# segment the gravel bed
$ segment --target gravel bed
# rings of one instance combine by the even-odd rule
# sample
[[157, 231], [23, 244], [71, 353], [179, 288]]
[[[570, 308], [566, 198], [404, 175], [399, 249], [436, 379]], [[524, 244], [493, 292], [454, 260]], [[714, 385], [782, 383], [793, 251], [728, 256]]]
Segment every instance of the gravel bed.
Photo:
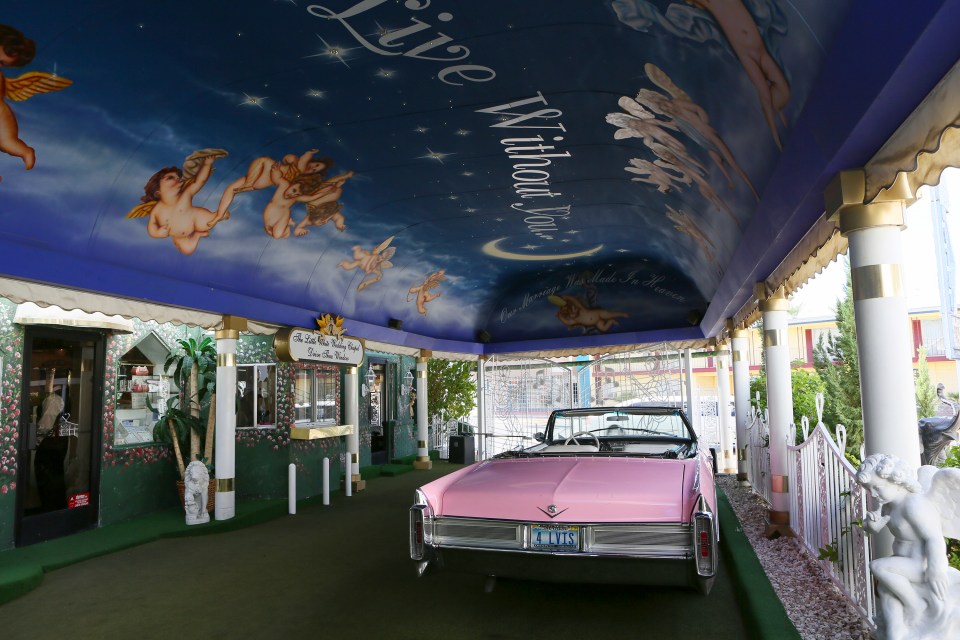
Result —
[[796, 539], [783, 537], [768, 539], [763, 535], [768, 523], [768, 506], [748, 488], [741, 488], [734, 475], [717, 475], [717, 483], [727, 496], [743, 530], [791, 620], [804, 640], [867, 640], [870, 636], [867, 627], [845, 597], [831, 582], [819, 563]]

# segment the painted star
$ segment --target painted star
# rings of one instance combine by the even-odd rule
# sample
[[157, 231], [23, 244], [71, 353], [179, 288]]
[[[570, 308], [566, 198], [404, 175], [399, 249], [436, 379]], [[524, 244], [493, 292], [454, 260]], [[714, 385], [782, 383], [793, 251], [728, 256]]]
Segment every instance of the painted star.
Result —
[[318, 35], [317, 36], [325, 47], [318, 53], [305, 56], [305, 58], [324, 56], [330, 57], [335, 59], [349, 68], [350, 68], [346, 61], [346, 58], [351, 51], [359, 47], [347, 48], [340, 47], [327, 43], [325, 39]]
[[472, 208], [466, 208], [464, 211], [468, 213], [474, 213], [478, 211], [478, 209], [474, 208], [470, 207]]
[[244, 105], [256, 106], [264, 109], [262, 102], [269, 98], [265, 97], [261, 97], [251, 96], [248, 94], [244, 93], [245, 99], [239, 104]]
[[458, 200], [459, 198], [459, 196], [455, 194], [452, 194], [448, 196], [449, 201], [450, 200]]
[[460, 129], [455, 132], [456, 135], [461, 136], [465, 136], [463, 137], [470, 135], [471, 131], [464, 129]]
[[471, 171], [465, 171], [460, 174], [465, 177], [470, 177], [474, 175], [475, 174]]
[[438, 161], [440, 164], [444, 164], [443, 160], [448, 156], [453, 155], [452, 153], [448, 153], [436, 152], [427, 147], [427, 154], [423, 156], [419, 156], [418, 158], [423, 159], [430, 159]]
[[520, 248], [528, 250], [533, 250], [539, 248], [539, 245], [532, 245], [528, 244]]
[[617, 249], [616, 252], [621, 253], [627, 253], [630, 251], [627, 249]]
[[581, 232], [578, 230], [569, 230], [564, 233], [571, 234], [577, 234]]
[[397, 74], [394, 70], [379, 68], [375, 75], [381, 78], [388, 79], [392, 78]]
[[422, 126], [418, 126], [414, 129], [414, 133], [415, 132], [422, 134], [426, 133], [429, 129], [426, 127]]
[[306, 94], [309, 97], [314, 98], [321, 99], [325, 98], [325, 92], [320, 90], [313, 89], [309, 89]]

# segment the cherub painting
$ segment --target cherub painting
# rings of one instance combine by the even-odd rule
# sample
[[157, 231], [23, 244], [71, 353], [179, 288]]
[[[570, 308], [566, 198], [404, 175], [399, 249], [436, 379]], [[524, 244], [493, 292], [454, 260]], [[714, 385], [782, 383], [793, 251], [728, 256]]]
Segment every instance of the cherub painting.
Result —
[[353, 260], [342, 260], [336, 267], [346, 270], [360, 269], [366, 273], [357, 287], [357, 292], [361, 292], [366, 288], [381, 280], [383, 276], [383, 270], [395, 266], [390, 261], [397, 248], [389, 246], [394, 237], [392, 235], [372, 250], [365, 250], [359, 245], [353, 246]]
[[325, 178], [327, 172], [334, 164], [333, 160], [327, 157], [315, 158], [319, 149], [311, 149], [298, 156], [291, 154], [285, 154], [279, 163], [266, 156], [259, 157], [252, 161], [247, 170], [246, 174], [230, 183], [224, 190], [219, 203], [217, 212], [218, 218], [224, 218], [236, 194], [251, 191], [265, 189], [269, 187], [276, 187], [277, 183], [273, 180], [272, 167], [278, 166], [283, 177], [290, 182], [302, 174], [314, 174]]
[[917, 473], [894, 455], [874, 454], [865, 459], [856, 474], [856, 481], [867, 490], [879, 505], [877, 510], [866, 513], [862, 526], [868, 533], [876, 533], [886, 527], [893, 536], [892, 555], [873, 560], [870, 565], [878, 585], [879, 614], [877, 622], [880, 640], [928, 640], [959, 637], [960, 631], [960, 571], [949, 566], [944, 538], [960, 539], [960, 469], [923, 466]]
[[422, 315], [427, 316], [427, 311], [426, 304], [442, 295], [439, 291], [435, 293], [430, 293], [430, 289], [437, 287], [445, 278], [445, 270], [441, 269], [428, 275], [421, 284], [410, 288], [408, 291], [407, 302], [411, 300], [410, 296], [415, 294], [418, 312]]
[[667, 205], [667, 209], [666, 214], [668, 219], [673, 222], [676, 229], [692, 238], [699, 246], [704, 255], [714, 266], [719, 274], [722, 270], [714, 255], [715, 246], [710, 238], [702, 231], [694, 220], [684, 212]]
[[748, 177], [719, 133], [711, 126], [708, 113], [699, 105], [662, 70], [652, 63], [646, 63], [643, 68], [653, 83], [668, 94], [641, 88], [635, 102], [643, 105], [674, 123], [692, 140], [705, 150], [723, 174], [729, 186], [733, 188], [733, 181], [730, 174], [731, 170], [746, 184], [755, 198], [759, 199], [759, 195]]
[[310, 193], [313, 197], [306, 201], [307, 214], [294, 230], [294, 236], [301, 237], [311, 232], [305, 227], [312, 226], [322, 226], [332, 221], [336, 229], [341, 232], [346, 229], [345, 220], [339, 200], [342, 195], [344, 183], [354, 176], [354, 172], [348, 171], [333, 178], [317, 183], [315, 179], [316, 174], [305, 174], [299, 177], [293, 184], [299, 192]]
[[[63, 89], [73, 83], [69, 80], [52, 74], [34, 71], [26, 73], [16, 78], [6, 78], [0, 71], [0, 151], [22, 160], [26, 170], [32, 169], [36, 161], [36, 151], [19, 138], [19, 130], [16, 116], [5, 100], [23, 101], [35, 95]], [[28, 39], [19, 31], [9, 26], [0, 24], [0, 68], [18, 68], [30, 63], [35, 56], [35, 44], [33, 40]]]
[[744, 69], [747, 76], [755, 88], [762, 112], [778, 149], [783, 149], [777, 126], [777, 119], [786, 127], [787, 121], [783, 111], [790, 99], [791, 90], [783, 72], [766, 47], [756, 22], [741, 0], [690, 0], [691, 4], [699, 7], [710, 13], [714, 17]]
[[172, 166], [161, 169], [150, 178], [144, 188], [143, 204], [137, 206], [127, 214], [126, 218], [138, 218], [148, 216], [147, 233], [154, 238], [170, 238], [177, 249], [184, 255], [191, 255], [196, 249], [201, 238], [207, 237], [220, 219], [214, 211], [193, 205], [193, 199], [206, 183], [212, 172], [212, 165], [215, 159], [226, 156], [227, 152], [221, 149], [203, 149], [193, 153], [184, 161], [183, 168]]
[[616, 319], [629, 317], [627, 313], [620, 311], [612, 311], [600, 308], [588, 307], [580, 298], [570, 295], [549, 295], [549, 302], [561, 308], [557, 312], [557, 318], [570, 330], [579, 326], [585, 334], [590, 328], [604, 333], [618, 324]]
[[675, 2], [664, 12], [651, 0], [613, 0], [612, 8], [622, 22], [640, 31], [647, 31], [656, 24], [673, 34], [699, 43], [711, 40], [727, 43], [756, 91], [761, 111], [777, 147], [783, 149], [777, 123], [788, 126], [784, 111], [791, 98], [791, 90], [784, 72], [765, 42], [763, 33], [771, 32], [786, 33], [787, 23], [784, 13], [776, 3], [770, 3], [753, 15], [743, 0], [689, 0], [685, 3]]
[[[290, 237], [293, 225], [292, 208], [296, 203], [305, 203], [317, 207], [324, 207], [331, 204], [335, 205], [342, 194], [342, 188], [345, 181], [354, 175], [351, 170], [330, 180], [324, 180], [320, 174], [301, 174], [290, 180], [285, 177], [280, 164], [275, 164], [271, 169], [271, 180], [277, 185], [274, 194], [264, 209], [264, 229], [267, 234], [276, 239], [285, 239]], [[339, 208], [334, 206], [333, 210], [324, 209], [326, 218], [321, 221], [309, 222], [310, 213], [295, 231], [295, 235], [302, 236], [309, 232], [305, 227], [309, 224], [320, 225], [332, 220], [339, 230], [345, 229], [344, 220]]]

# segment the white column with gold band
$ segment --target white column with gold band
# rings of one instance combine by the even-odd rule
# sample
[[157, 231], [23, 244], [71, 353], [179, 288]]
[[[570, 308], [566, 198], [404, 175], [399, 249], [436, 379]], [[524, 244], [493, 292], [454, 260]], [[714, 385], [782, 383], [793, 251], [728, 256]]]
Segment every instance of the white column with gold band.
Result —
[[738, 480], [742, 483], [748, 483], [747, 448], [747, 432], [750, 422], [750, 377], [748, 352], [749, 346], [749, 332], [744, 329], [738, 329], [733, 332], [731, 340], [734, 396], [736, 423], [737, 471]]
[[918, 436], [913, 364], [913, 340], [902, 280], [903, 253], [901, 231], [904, 226], [904, 206], [914, 196], [898, 182], [872, 204], [863, 204], [863, 173], [851, 170], [837, 176], [825, 193], [828, 211], [835, 213], [841, 231], [848, 240], [859, 358], [865, 446], [866, 455], [881, 453], [896, 455], [909, 465], [920, 466], [920, 448]]
[[432, 468], [432, 463], [429, 457], [428, 441], [428, 390], [427, 379], [428, 363], [430, 355], [430, 351], [421, 351], [421, 355], [417, 358], [416, 371], [416, 388], [417, 392], [416, 411], [417, 443], [417, 457], [414, 463], [415, 469], [427, 470]]
[[759, 302], [763, 320], [768, 412], [769, 416], [769, 438], [771, 495], [770, 524], [768, 533], [777, 532], [786, 533], [789, 529], [789, 501], [787, 476], [788, 472], [787, 448], [789, 435], [791, 444], [793, 439], [790, 433], [793, 417], [792, 387], [789, 346], [787, 340], [789, 302], [780, 293]]
[[345, 421], [352, 426], [352, 431], [346, 437], [345, 472], [349, 470], [349, 476], [352, 481], [359, 478], [359, 376], [358, 366], [347, 366], [345, 372]]
[[236, 493], [235, 478], [237, 363], [236, 359], [237, 345], [241, 331], [246, 330], [247, 324], [245, 319], [232, 316], [223, 316], [221, 328], [215, 332], [217, 352], [215, 422], [215, 469], [216, 487], [214, 516], [216, 520], [232, 519], [235, 515], [235, 499]]
[[718, 462], [718, 470], [722, 473], [732, 473], [733, 458], [732, 454], [734, 438], [731, 427], [730, 404], [730, 393], [729, 368], [727, 362], [727, 355], [721, 351], [717, 356], [715, 362], [718, 384], [718, 426], [721, 452]]

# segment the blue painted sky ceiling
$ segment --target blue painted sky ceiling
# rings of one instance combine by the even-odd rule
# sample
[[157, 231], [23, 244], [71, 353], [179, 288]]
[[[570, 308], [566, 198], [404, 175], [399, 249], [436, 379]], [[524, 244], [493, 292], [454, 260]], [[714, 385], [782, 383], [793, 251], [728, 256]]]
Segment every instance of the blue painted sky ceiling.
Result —
[[[759, 265], [773, 266], [821, 213], [813, 198], [838, 162], [863, 162], [896, 126], [895, 114], [863, 129], [885, 91], [899, 90], [893, 112], [908, 112], [936, 80], [936, 68], [955, 61], [955, 49], [921, 55], [940, 2], [907, 26], [885, 17], [878, 28], [904, 32], [880, 65], [889, 78], [835, 79], [828, 70], [865, 65], [869, 55], [852, 53], [847, 36], [870, 4], [899, 7], [899, 3], [820, 0], [462, 2], [352, 0], [163, 3], [6, 0], [0, 22], [0, 65], [6, 95], [0, 109], [0, 272], [17, 277], [306, 327], [318, 313], [342, 314], [352, 334], [413, 344], [565, 345], [704, 335], [742, 302]], [[780, 203], [785, 167], [803, 167], [803, 191], [786, 207]], [[825, 94], [859, 81], [864, 101], [828, 103]], [[934, 65], [925, 77], [902, 81], [889, 75], [903, 63]], [[851, 125], [841, 139], [816, 139], [831, 118]], [[383, 333], [390, 318], [403, 321], [403, 332]]]

